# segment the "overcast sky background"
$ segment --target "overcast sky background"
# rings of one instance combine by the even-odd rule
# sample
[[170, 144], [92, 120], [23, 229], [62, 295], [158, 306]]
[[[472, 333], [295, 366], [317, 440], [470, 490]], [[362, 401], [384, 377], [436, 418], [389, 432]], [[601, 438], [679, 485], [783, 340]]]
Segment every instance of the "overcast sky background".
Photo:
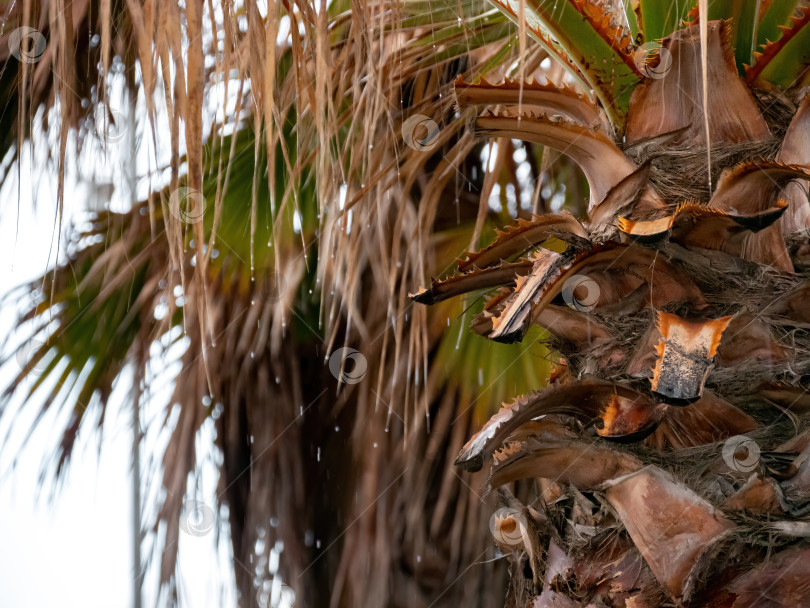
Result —
[[[98, 410], [80, 435], [69, 470], [56, 488], [50, 480], [39, 481], [43, 463], [57, 447], [67, 412], [57, 403], [26, 442], [27, 435], [43, 401], [36, 396], [22, 408], [23, 400], [15, 398], [0, 420], [0, 606], [6, 608], [57, 606], [64, 608], [128, 608], [132, 607], [131, 456], [132, 434], [127, 400], [127, 382], [124, 378], [112, 398], [101, 435], [93, 429]], [[31, 162], [28, 150], [18, 177], [16, 169], [4, 179], [0, 191], [0, 331], [14, 343], [17, 327], [17, 310], [30, 303], [30, 295], [17, 293], [18, 301], [9, 295], [11, 291], [39, 276], [49, 268], [54, 260], [56, 195], [56, 172], [42, 157]], [[181, 607], [203, 608], [233, 605], [233, 593], [228, 562], [228, 542], [217, 545], [214, 531], [201, 537], [180, 534]], [[76, 165], [69, 167], [65, 198], [65, 227], [95, 204], [110, 204], [121, 209], [126, 192], [120, 160], [110, 161], [90, 149], [79, 159], [81, 174], [107, 175], [110, 187], [92, 188], [77, 179]], [[142, 421], [158, 419], [168, 401], [171, 384], [163, 377], [142, 412]], [[158, 606], [156, 592], [157, 571], [154, 567], [146, 574], [144, 607]], [[216, 482], [215, 468], [209, 464], [206, 468], [201, 498], [212, 505]], [[6, 387], [20, 368], [14, 355], [0, 370], [0, 387]], [[165, 441], [165, 432], [153, 434], [142, 456], [142, 463], [156, 457], [154, 447]], [[147, 509], [155, 509], [155, 493], [143, 499]], [[141, 172], [149, 162], [142, 153], [138, 160]], [[149, 183], [139, 185], [143, 195]], [[144, 548], [144, 557], [149, 556], [148, 542]], [[15, 352], [6, 346], [4, 355]]]
[[[132, 433], [128, 381], [124, 377], [110, 399], [102, 434], [94, 431], [97, 409], [80, 434], [68, 472], [55, 489], [51, 476], [40, 482], [41, 467], [57, 447], [68, 412], [56, 402], [29, 438], [28, 433], [43, 401], [36, 396], [28, 403], [17, 397], [0, 417], [0, 608], [27, 608], [53, 605], [62, 608], [132, 608], [132, 604], [131, 467]], [[64, 255], [64, 230], [93, 209], [127, 210], [132, 200], [144, 200], [149, 190], [156, 190], [168, 182], [169, 148], [162, 140], [169, 124], [162, 94], [155, 94], [157, 149], [143, 131], [147, 123], [143, 94], [138, 98], [135, 173], [139, 178], [134, 196], [128, 182], [131, 155], [130, 124], [120, 75], [108, 94], [116, 125], [108, 125], [106, 114], [98, 112], [96, 126], [108, 142], [104, 149], [93, 135], [86, 139], [81, 155], [68, 146], [61, 247]], [[32, 159], [29, 145], [21, 153], [22, 162], [0, 184], [0, 334], [14, 344], [20, 344], [17, 313], [32, 302], [27, 294], [10, 293], [53, 267], [57, 238], [56, 204], [57, 172], [34, 118], [38, 154]], [[203, 537], [181, 533], [178, 587], [182, 608], [219, 608], [235, 605], [227, 525], [220, 524]], [[176, 348], [153, 366], [163, 374], [149, 385], [150, 401], [142, 403], [141, 424], [150, 429], [142, 448], [142, 503], [146, 511], [145, 526], [159, 503], [160, 472], [156, 468], [171, 429], [161, 425], [171, 394], [171, 381], [180, 351]], [[197, 442], [199, 485], [193, 498], [212, 506], [215, 501], [217, 474], [212, 451], [213, 424], [208, 420]], [[294, 606], [294, 594], [274, 575], [281, 552], [272, 549], [269, 564], [263, 564], [264, 591], [256, 597], [263, 608]], [[223, 122], [236, 119], [237, 86], [232, 87], [226, 100], [223, 82], [212, 86], [203, 115], [203, 132], [207, 134], [213, 121]], [[159, 607], [157, 588], [159, 555], [145, 575], [143, 607]], [[0, 369], [0, 391], [21, 369], [7, 343], [2, 355], [12, 357]], [[289, 17], [284, 16], [279, 23], [278, 44], [291, 44]], [[211, 43], [210, 22], [204, 21], [203, 45]], [[58, 127], [52, 129], [50, 150], [57, 150]], [[144, 559], [150, 556], [152, 537], [148, 537], [143, 549]], [[266, 1], [258, 0], [260, 14], [266, 14]], [[184, 132], [181, 120], [179, 139], [183, 154]], [[48, 124], [58, 125], [59, 117], [52, 113]]]

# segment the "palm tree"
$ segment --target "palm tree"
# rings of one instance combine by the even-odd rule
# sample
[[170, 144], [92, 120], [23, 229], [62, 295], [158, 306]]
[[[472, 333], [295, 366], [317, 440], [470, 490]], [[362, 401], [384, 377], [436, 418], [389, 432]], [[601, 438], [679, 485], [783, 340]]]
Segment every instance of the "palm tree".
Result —
[[[797, 606], [810, 604], [807, 561], [810, 502], [807, 381], [810, 368], [806, 274], [810, 212], [806, 182], [810, 177], [810, 97], [806, 95], [810, 7], [793, 3], [704, 3], [687, 14], [653, 2], [626, 3], [627, 33], [614, 15], [590, 3], [531, 1], [498, 5], [590, 87], [594, 101], [565, 90], [524, 80], [500, 84], [456, 82], [456, 98], [480, 136], [522, 139], [555, 148], [576, 160], [588, 178], [590, 198], [584, 217], [544, 213], [509, 227], [482, 249], [459, 256], [458, 271], [412, 294], [412, 300], [429, 304], [476, 290], [499, 287], [472, 322], [473, 331], [496, 342], [521, 342], [532, 325], [547, 329], [561, 357], [549, 387], [508, 402], [463, 447], [455, 464], [473, 472], [489, 466], [489, 487], [500, 491], [502, 505], [490, 522], [495, 541], [512, 559], [509, 606]], [[516, 498], [509, 488], [529, 493], [527, 499]]]
[[[136, 129], [140, 147], [168, 153], [167, 165], [138, 178], [153, 185], [148, 196], [124, 212], [92, 212], [68, 236], [67, 259], [23, 291], [41, 294], [20, 321], [26, 342], [8, 360], [23, 364], [4, 396], [39, 394], [46, 406], [72, 412], [50, 464], [55, 475], [64, 473], [80, 431], [106, 411], [119, 376], [134, 371], [137, 401], [147, 399], [166, 362], [180, 349], [180, 366], [165, 418], [143, 432], [171, 431], [166, 451], [145, 471], [144, 534], [167, 597], [174, 598], [179, 536], [214, 511], [226, 523], [240, 605], [266, 604], [268, 579], [277, 575], [296, 591], [296, 605], [409, 605], [479, 600], [493, 603], [504, 594], [503, 562], [492, 562], [485, 505], [449, 467], [465, 436], [492, 411], [502, 393], [525, 391], [544, 381], [547, 350], [541, 345], [492, 347], [445, 328], [463, 309], [451, 302], [436, 316], [412, 309], [406, 291], [435, 261], [414, 244], [436, 240], [450, 252], [469, 242], [472, 225], [515, 217], [508, 209], [479, 216], [478, 195], [483, 179], [480, 144], [466, 135], [448, 97], [456, 69], [497, 72], [517, 58], [513, 24], [478, 0], [460, 5], [473, 22], [457, 23], [458, 7], [405, 3], [395, 15], [373, 5], [347, 13], [350, 3], [336, 2], [315, 11], [309, 2], [272, 4], [268, 13], [253, 3], [160, 3], [74, 2], [71, 22], [60, 3], [15, 2], [3, 15], [5, 147], [15, 158], [42, 141], [28, 136], [39, 128], [56, 135], [53, 153], [62, 180], [71, 160], [64, 151], [74, 136], [86, 150]], [[215, 427], [219, 486], [214, 502], [197, 505], [198, 445], [204, 425]], [[417, 113], [433, 113], [448, 128], [434, 154], [404, 142], [402, 124]], [[545, 187], [584, 183], [567, 160], [545, 171]], [[455, 164], [480, 173], [463, 184], [439, 154], [460, 142], [466, 152]], [[142, 122], [129, 126], [110, 100], [123, 84]], [[427, 39], [433, 34], [447, 51], [439, 62]], [[277, 572], [268, 570], [271, 553], [283, 547]], [[73, 50], [87, 43], [90, 56]], [[514, 182], [513, 166], [502, 172]]]
[[[492, 5], [482, 0], [380, 3], [238, 2], [21, 2], [3, 19], [14, 24], [0, 77], [9, 110], [4, 149], [21, 150], [35, 108], [50, 105], [61, 177], [68, 137], [87, 137], [87, 119], [123, 81], [142, 118], [142, 145], [170, 152], [147, 198], [124, 212], [100, 211], [71, 241], [68, 260], [38, 281], [44, 295], [24, 317], [42, 343], [6, 392], [50, 390], [45, 402], [73, 409], [53, 469], [62, 472], [89, 411], [106, 409], [116, 379], [130, 367], [144, 396], [162, 363], [161, 351], [183, 350], [164, 424], [173, 432], [160, 466], [162, 494], [153, 532], [164, 589], [174, 592], [177, 540], [188, 523], [200, 428], [214, 425], [220, 478], [214, 509], [227, 521], [241, 605], [260, 603], [270, 552], [283, 546], [277, 574], [296, 591], [296, 605], [428, 606], [499, 603], [506, 592], [504, 560], [494, 560], [490, 526], [512, 565], [508, 602], [642, 603], [746, 601], [748, 590], [784, 574], [801, 584], [791, 552], [802, 550], [805, 341], [802, 313], [802, 258], [807, 248], [799, 165], [810, 163], [801, 136], [807, 11], [794, 2], [712, 3], [703, 22], [679, 2], [632, 2], [625, 14], [579, 0]], [[741, 435], [762, 462], [755, 479], [724, 466], [748, 467], [734, 449], [722, 459], [723, 440]], [[459, 263], [460, 276], [434, 282], [413, 298], [436, 304], [429, 312], [406, 297], [424, 277], [445, 275], [458, 251], [487, 246]], [[21, 60], [17, 30], [34, 25], [47, 42], [44, 55]], [[527, 393], [501, 412], [462, 450], [464, 438], [482, 425], [502, 398]], [[449, 297], [504, 285], [487, 302]], [[495, 470], [456, 473], [450, 465], [457, 460], [472, 471], [494, 454]], [[706, 52], [712, 98], [703, 94], [700, 49]], [[703, 536], [679, 549], [684, 527], [697, 525]], [[652, 517], [645, 504], [684, 524], [671, 528]], [[507, 511], [497, 511], [487, 486], [502, 488]], [[516, 225], [486, 242], [489, 226]], [[486, 342], [464, 330], [471, 319], [475, 331], [502, 342]], [[662, 494], [639, 502], [632, 491]], [[772, 39], [755, 63], [751, 53]]]

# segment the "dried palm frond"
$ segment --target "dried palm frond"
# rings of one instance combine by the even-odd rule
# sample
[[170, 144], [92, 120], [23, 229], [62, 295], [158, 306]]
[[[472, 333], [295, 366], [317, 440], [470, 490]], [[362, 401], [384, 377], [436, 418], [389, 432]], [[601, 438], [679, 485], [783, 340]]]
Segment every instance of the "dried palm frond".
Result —
[[[125, 213], [102, 212], [73, 240], [70, 259], [42, 281], [50, 296], [26, 314], [47, 337], [46, 378], [83, 383], [59, 451], [61, 473], [90, 404], [106, 405], [113, 381], [130, 362], [143, 371], [152, 346], [166, 336], [186, 345], [166, 421], [177, 419], [163, 461], [164, 499], [155, 522], [164, 589], [173, 590], [182, 505], [202, 424], [215, 419], [220, 478], [216, 507], [227, 510], [240, 603], [250, 604], [276, 541], [284, 542], [278, 572], [303, 605], [381, 606], [495, 603], [503, 599], [503, 561], [494, 561], [486, 524], [491, 508], [478, 493], [486, 474], [453, 472], [450, 461], [463, 449], [466, 463], [496, 457], [493, 485], [514, 483], [510, 517], [498, 518], [498, 535], [521, 531], [507, 601], [572, 605], [743, 602], [757, 583], [776, 576], [767, 564], [753, 568], [773, 536], [783, 553], [805, 547], [806, 465], [775, 449], [808, 424], [804, 390], [810, 370], [803, 264], [808, 254], [801, 184], [810, 161], [802, 144], [807, 112], [798, 90], [806, 80], [806, 8], [772, 2], [757, 14], [738, 3], [713, 3], [703, 22], [683, 4], [645, 0], [625, 4], [584, 0], [333, 2], [115, 2], [17, 2], [22, 25], [46, 13], [47, 61], [33, 65], [0, 55], [0, 77], [9, 105], [5, 150], [28, 137], [27, 118], [43, 103], [59, 109], [57, 157], [63, 181], [66, 144], [81, 117], [119, 85], [110, 68], [120, 59], [131, 99], [143, 98], [146, 139], [170, 152], [167, 174]], [[658, 339], [684, 345], [654, 323], [655, 310], [699, 325], [734, 316], [706, 347], [680, 352], [697, 381], [673, 395], [692, 402], [685, 411], [659, 401], [651, 386]], [[740, 494], [744, 482], [723, 468], [720, 442], [751, 431], [769, 449], [760, 471], [765, 497]], [[547, 383], [555, 356], [542, 339], [565, 356], [556, 386], [526, 399], [534, 404], [502, 427], [504, 412], [466, 449], [463, 442], [508, 395], [527, 394]], [[407, 296], [428, 278], [447, 276], [456, 264], [461, 274], [434, 282], [412, 299], [436, 305], [429, 313]], [[748, 506], [778, 507], [779, 521], [764, 526]], [[707, 53], [712, 96], [704, 95], [700, 57]], [[483, 303], [465, 294], [495, 287], [503, 290]], [[476, 331], [505, 345], [466, 335], [470, 318]], [[806, 592], [792, 577], [787, 598]], [[674, 377], [663, 351], [660, 377]], [[98, 24], [98, 46], [84, 42]], [[731, 537], [739, 551], [718, 552]], [[621, 230], [640, 239], [617, 243]], [[27, 366], [8, 390], [21, 388]], [[753, 63], [755, 44], [768, 46]], [[188, 201], [206, 204], [197, 216]]]
[[[777, 44], [769, 45], [745, 81], [739, 76], [750, 56], [758, 21], [779, 18], [767, 8], [760, 13], [740, 5], [691, 11], [689, 23], [680, 24], [668, 4], [639, 1], [627, 10], [628, 25], [640, 35], [664, 38], [638, 68], [646, 77], [630, 95], [626, 118], [607, 112], [622, 140], [602, 141], [561, 91], [531, 90], [528, 103], [565, 117], [556, 121], [513, 112], [521, 83], [481, 84], [461, 93], [485, 105], [473, 128], [557, 147], [580, 163], [589, 181], [591, 198], [582, 233], [563, 252], [541, 247], [545, 233], [527, 241], [527, 250], [503, 245], [520, 239], [520, 226], [499, 235], [486, 262], [496, 268], [501, 259], [532, 262], [532, 269], [492, 294], [472, 326], [475, 332], [496, 341], [519, 342], [532, 322], [547, 326], [566, 366], [553, 387], [521, 397], [498, 411], [462, 449], [455, 464], [477, 470], [492, 456], [490, 485], [531, 490], [529, 502], [505, 501], [516, 523], [527, 522], [522, 505], [540, 506], [550, 529], [524, 527], [523, 541], [513, 553], [509, 605], [558, 606], [636, 605], [721, 606], [754, 605], [753, 581], [773, 583], [784, 573], [788, 591], [766, 598], [770, 605], [786, 607], [810, 602], [810, 591], [781, 559], [773, 569], [755, 567], [770, 542], [798, 552], [806, 548], [806, 518], [810, 508], [807, 448], [800, 440], [808, 424], [806, 382], [810, 374], [810, 337], [800, 301], [807, 293], [802, 250], [807, 200], [802, 187], [809, 157], [797, 134], [806, 137], [806, 101], [794, 105], [793, 124], [778, 112], [763, 113], [749, 84], [765, 72], [790, 105], [802, 98], [788, 90], [802, 78], [804, 51], [788, 52], [794, 38], [801, 38], [807, 9], [801, 6]], [[593, 561], [596, 572], [609, 572], [619, 554], [644, 561], [633, 586], [612, 588], [568, 574], [578, 559]], [[550, 31], [563, 49], [576, 28], [569, 12], [582, 3], [566, 1]], [[515, 17], [542, 28], [547, 2], [526, 0], [531, 10]], [[629, 544], [617, 553], [601, 554], [599, 548], [618, 533]], [[617, 55], [623, 52], [623, 39], [616, 37]], [[773, 133], [790, 135], [782, 143]], [[638, 591], [632, 598], [615, 593]]]

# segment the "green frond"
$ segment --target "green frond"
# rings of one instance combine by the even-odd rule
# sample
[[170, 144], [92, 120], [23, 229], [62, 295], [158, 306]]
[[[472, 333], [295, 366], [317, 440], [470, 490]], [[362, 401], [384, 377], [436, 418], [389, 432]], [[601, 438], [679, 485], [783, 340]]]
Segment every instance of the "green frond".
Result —
[[628, 107], [630, 95], [633, 89], [641, 80], [632, 53], [632, 41], [628, 33], [614, 26], [610, 18], [600, 7], [581, 0], [526, 0], [524, 16], [519, 15], [520, 5], [516, 0], [492, 0], [496, 5], [517, 23], [524, 22], [530, 35], [557, 55], [562, 55], [567, 61], [563, 63], [575, 77], [583, 81], [596, 96], [613, 124], [620, 127]]
[[457, 302], [447, 312], [438, 310], [431, 314], [448, 314], [450, 329], [440, 343], [432, 362], [432, 367], [436, 372], [436, 381], [447, 387], [453, 387], [462, 394], [470, 397], [477, 421], [483, 421], [500, 407], [505, 395], [520, 395], [547, 384], [550, 371], [555, 359], [549, 348], [543, 343], [549, 339], [547, 332], [542, 328], [534, 327], [529, 330], [522, 344], [500, 344], [474, 334], [469, 328], [469, 323], [473, 316], [481, 311], [484, 301], [475, 302], [472, 297], [464, 301], [469, 310], [461, 315], [462, 309]]
[[159, 280], [164, 276], [165, 266], [161, 237], [154, 241], [150, 238], [147, 218], [138, 213], [130, 215], [103, 213], [93, 220], [90, 227], [77, 236], [87, 245], [71, 256], [69, 263], [54, 274], [48, 272], [34, 287], [42, 286], [43, 296], [25, 316], [21, 331], [32, 331], [22, 348], [29, 349], [27, 364], [5, 389], [3, 398], [7, 399], [22, 385], [34, 369], [38, 373], [28, 392], [29, 397], [53, 380], [51, 390], [44, 398], [45, 408], [61, 401], [73, 411], [57, 455], [59, 473], [70, 457], [74, 440], [89, 407], [97, 403], [104, 410], [116, 379], [126, 364], [134, 359], [133, 345], [146, 339], [155, 326], [154, 307], [160, 297]]
[[760, 0], [709, 0], [708, 7], [708, 20], [730, 20], [731, 29], [729, 39], [733, 47], [738, 71], [743, 75], [745, 66], [751, 64], [757, 36]]
[[779, 26], [787, 26], [790, 17], [795, 14], [799, 1], [797, 0], [761, 0], [756, 35], [756, 46], [754, 50], [757, 51], [768, 44], [777, 40], [782, 34]]
[[623, 1], [622, 5], [624, 9], [624, 14], [629, 30], [634, 41], [636, 44], [643, 42], [643, 32], [641, 31], [639, 17], [636, 11], [636, 3], [629, 1]]
[[631, 7], [636, 17], [636, 22], [639, 30], [642, 34], [645, 41], [654, 42], [664, 38], [680, 28], [683, 21], [691, 9], [696, 6], [696, 0], [626, 0], [625, 5]]
[[[476, 420], [483, 421], [500, 407], [505, 395], [523, 394], [546, 384], [555, 358], [545, 343], [549, 338], [548, 332], [538, 327], [531, 328], [523, 344], [499, 344], [470, 332], [470, 322], [483, 308], [485, 298], [479, 293], [473, 293], [463, 298], [442, 302], [429, 310], [429, 324], [445, 328], [431, 361], [431, 369], [435, 371], [433, 381], [447, 390], [455, 390], [468, 397], [474, 409]], [[469, 226], [443, 231], [438, 256], [445, 261], [447, 266], [454, 266], [454, 254], [469, 243]], [[494, 230], [485, 230], [487, 238], [494, 236]]]
[[787, 26], [779, 26], [781, 36], [764, 46], [761, 53], [755, 53], [756, 62], [746, 70], [746, 80], [751, 84], [755, 83], [761, 86], [773, 86], [785, 91], [800, 84], [801, 79], [810, 63], [810, 7], [802, 7], [797, 16], [790, 17]]

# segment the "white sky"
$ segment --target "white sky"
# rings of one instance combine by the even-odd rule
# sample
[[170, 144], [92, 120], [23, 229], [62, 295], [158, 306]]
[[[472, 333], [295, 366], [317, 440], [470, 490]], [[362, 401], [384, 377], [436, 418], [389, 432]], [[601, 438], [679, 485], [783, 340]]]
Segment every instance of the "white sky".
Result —
[[[54, 453], [65, 416], [46, 416], [23, 450], [19, 449], [41, 404], [37, 399], [23, 407], [19, 416], [5, 415], [0, 419], [0, 605], [4, 608], [27, 608], [45, 606], [93, 608], [128, 608], [132, 606], [131, 480], [129, 412], [124, 410], [121, 396], [126, 393], [124, 382], [110, 402], [99, 451], [99, 434], [94, 432], [95, 416], [81, 433], [68, 474], [55, 492], [49, 483], [41, 493], [39, 479], [43, 457]], [[24, 162], [20, 181], [14, 172], [0, 187], [0, 297], [44, 272], [49, 266], [49, 250], [54, 238], [55, 171], [43, 169], [45, 162]], [[196, 608], [217, 608], [234, 604], [226, 542], [216, 549], [214, 532], [201, 537], [181, 534], [180, 580], [181, 606]], [[66, 188], [66, 227], [74, 215], [93, 203], [93, 192], [76, 181], [74, 167]], [[0, 327], [3, 337], [13, 334], [16, 324], [16, 308], [11, 301], [3, 304]], [[154, 568], [147, 574], [143, 606], [157, 606], [155, 592], [157, 574]], [[168, 399], [166, 382], [141, 419], [153, 419]], [[0, 369], [0, 386], [6, 386], [19, 369], [14, 358]], [[216, 478], [210, 464], [202, 498], [213, 497]], [[123, 172], [107, 167], [113, 181], [123, 179]], [[97, 194], [108, 201], [111, 190], [102, 188]], [[16, 398], [10, 410], [16, 413], [22, 400]], [[11, 461], [19, 455], [17, 468], [10, 472]], [[16, 425], [6, 441], [6, 433], [12, 421]], [[142, 463], [150, 456], [159, 457], [142, 451]], [[146, 164], [146, 158], [139, 158], [139, 167]], [[38, 188], [38, 196], [32, 190], [32, 184]], [[152, 509], [154, 501], [144, 501]]]
[[[0, 608], [16, 608], [53, 605], [63, 608], [128, 608], [132, 607], [131, 476], [131, 437], [129, 405], [125, 401], [128, 387], [125, 379], [110, 398], [101, 444], [93, 416], [78, 439], [70, 468], [55, 494], [49, 484], [37, 499], [42, 458], [52, 454], [67, 416], [46, 416], [24, 448], [20, 448], [40, 405], [37, 400], [21, 410], [20, 416], [0, 415]], [[19, 179], [16, 170], [0, 184], [0, 297], [39, 276], [53, 265], [55, 244], [56, 170], [46, 158], [43, 136], [38, 134], [38, 158], [30, 159], [30, 149], [24, 150]], [[126, 183], [130, 142], [121, 79], [109, 91], [115, 119], [123, 124], [106, 132], [108, 147], [104, 149], [90, 137], [81, 155], [68, 148], [63, 229], [89, 209], [125, 210], [133, 198]], [[181, 533], [179, 590], [182, 608], [216, 608], [235, 605], [226, 526], [219, 525], [221, 541], [217, 546], [215, 531], [199, 537]], [[170, 151], [159, 136], [169, 131], [162, 95], [156, 95], [158, 148], [153, 149], [151, 137], [138, 132], [136, 161], [137, 201], [165, 183]], [[142, 447], [142, 503], [149, 515], [155, 510], [158, 479], [148, 477], [149, 461], [159, 461], [170, 430], [151, 427]], [[154, 365], [165, 374], [152, 387], [152, 403], [142, 404], [142, 422], [161, 421], [171, 392], [172, 356]], [[267, 607], [294, 605], [294, 596], [270, 573], [277, 568], [279, 553], [273, 550], [259, 602]], [[226, 100], [220, 87], [213, 87], [204, 119], [205, 134], [214, 118], [235, 117], [236, 88]], [[211, 454], [201, 454], [197, 468], [202, 472], [199, 499], [213, 505], [217, 473]], [[14, 335], [18, 304], [0, 301], [0, 336]], [[145, 581], [143, 608], [158, 606], [156, 560]], [[19, 369], [14, 358], [0, 369], [0, 387], [6, 386]], [[197, 444], [199, 452], [212, 444], [213, 428], [207, 423]], [[279, 42], [289, 41], [289, 18], [280, 28]], [[137, 102], [141, 125], [145, 124], [143, 94]], [[102, 132], [107, 127], [104, 114], [98, 113], [97, 129]], [[152, 540], [147, 538], [142, 554], [147, 557]], [[55, 135], [50, 134], [50, 149], [57, 150]], [[17, 468], [10, 473], [10, 463], [18, 454]], [[11, 405], [14, 412], [22, 405], [19, 398]], [[6, 442], [6, 434], [12, 421], [15, 425]], [[52, 116], [50, 124], [58, 125], [58, 117]], [[181, 122], [180, 144], [184, 139]]]

